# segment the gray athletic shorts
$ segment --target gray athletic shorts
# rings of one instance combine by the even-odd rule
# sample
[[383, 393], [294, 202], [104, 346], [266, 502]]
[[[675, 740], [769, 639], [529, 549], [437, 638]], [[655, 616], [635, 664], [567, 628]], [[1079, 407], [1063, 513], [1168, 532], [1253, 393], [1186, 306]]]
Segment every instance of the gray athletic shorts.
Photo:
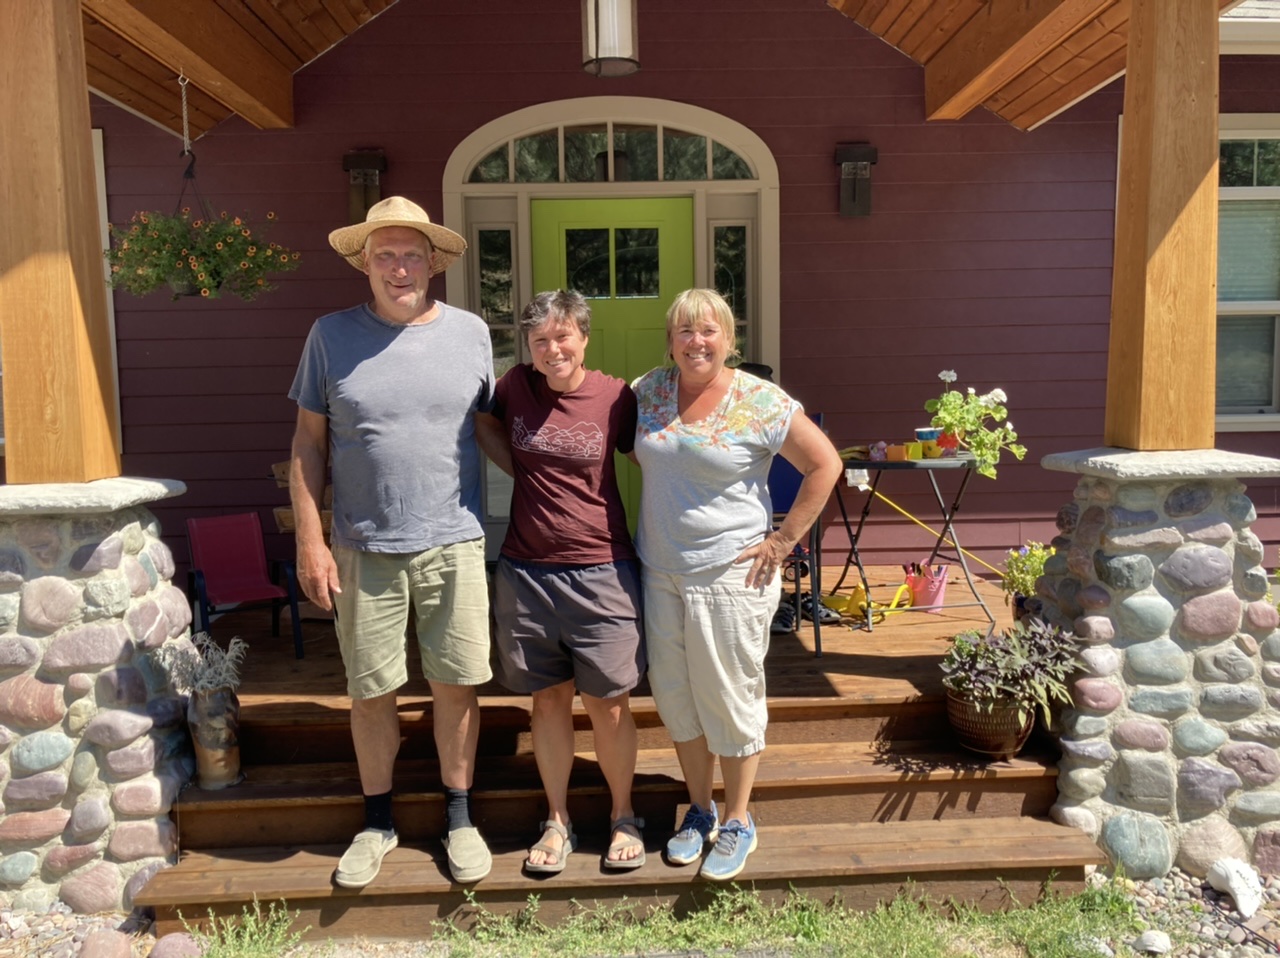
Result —
[[647, 670], [641, 622], [641, 592], [638, 562], [625, 561], [589, 566], [527, 563], [501, 556], [495, 577], [496, 671], [499, 681], [514, 692], [531, 693], [573, 680], [579, 692], [599, 698], [611, 698], [634, 688]]

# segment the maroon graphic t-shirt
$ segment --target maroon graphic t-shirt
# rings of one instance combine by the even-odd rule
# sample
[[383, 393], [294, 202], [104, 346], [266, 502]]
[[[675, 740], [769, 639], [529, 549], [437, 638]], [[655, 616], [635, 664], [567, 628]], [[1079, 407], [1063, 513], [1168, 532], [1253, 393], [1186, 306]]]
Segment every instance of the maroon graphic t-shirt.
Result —
[[636, 558], [616, 478], [614, 449], [625, 454], [633, 448], [636, 422], [636, 399], [626, 382], [590, 369], [579, 389], [558, 394], [530, 364], [513, 367], [497, 383], [494, 413], [507, 427], [516, 476], [509, 528], [501, 552], [510, 558], [530, 562], [589, 565]]

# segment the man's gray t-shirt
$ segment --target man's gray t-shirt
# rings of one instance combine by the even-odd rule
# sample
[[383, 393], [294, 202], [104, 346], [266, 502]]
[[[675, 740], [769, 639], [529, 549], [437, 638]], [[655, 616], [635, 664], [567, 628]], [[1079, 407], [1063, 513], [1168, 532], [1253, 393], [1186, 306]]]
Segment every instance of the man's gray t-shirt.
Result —
[[473, 413], [492, 408], [494, 384], [491, 345], [487, 326], [478, 316], [440, 303], [440, 315], [429, 324], [405, 325], [386, 322], [364, 305], [320, 317], [311, 328], [289, 396], [304, 409], [327, 417], [334, 493], [332, 543], [356, 550], [384, 553], [410, 553], [481, 537], [481, 458], [475, 439]]

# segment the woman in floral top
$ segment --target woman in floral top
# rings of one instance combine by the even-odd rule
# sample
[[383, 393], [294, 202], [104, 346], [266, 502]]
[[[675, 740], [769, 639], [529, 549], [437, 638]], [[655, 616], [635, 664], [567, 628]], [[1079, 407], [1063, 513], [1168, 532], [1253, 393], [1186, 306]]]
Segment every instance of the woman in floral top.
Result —
[[[672, 735], [692, 804], [666, 851], [670, 862], [685, 865], [701, 858], [707, 841], [716, 843], [700, 867], [703, 877], [727, 881], [740, 873], [758, 838], [747, 808], [767, 725], [764, 672], [770, 622], [780, 598], [779, 569], [784, 558], [818, 517], [843, 467], [835, 448], [794, 399], [772, 383], [725, 366], [733, 350], [734, 323], [728, 304], [713, 290], [693, 289], [678, 295], [667, 315], [668, 349], [675, 366], [654, 369], [633, 383], [639, 407], [634, 454], [644, 473], [637, 545], [642, 564], [650, 684], [659, 714]], [[772, 457], [783, 454], [804, 476], [792, 510], [778, 529], [771, 529], [772, 509], [766, 484]], [[722, 825], [711, 795], [717, 756], [725, 785], [725, 817]]]

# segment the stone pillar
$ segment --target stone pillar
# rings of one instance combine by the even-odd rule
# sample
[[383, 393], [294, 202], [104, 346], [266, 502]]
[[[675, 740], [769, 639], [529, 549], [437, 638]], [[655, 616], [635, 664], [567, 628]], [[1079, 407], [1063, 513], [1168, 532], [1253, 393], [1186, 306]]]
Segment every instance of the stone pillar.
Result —
[[145, 503], [184, 493], [182, 482], [117, 477], [86, 483], [0, 486], [0, 818], [0, 906], [40, 910], [59, 898], [79, 913], [129, 908], [133, 894], [176, 853], [176, 833], [168, 809], [193, 770], [180, 702], [143, 653], [187, 633], [192, 613], [184, 593], [170, 583], [175, 564]]
[[1059, 511], [1057, 548], [1037, 586], [1049, 621], [1075, 631], [1085, 642], [1085, 674], [1074, 681], [1074, 707], [1063, 712], [1058, 802], [1051, 811], [1055, 820], [1086, 830], [1132, 878], [1163, 876], [1174, 864], [1200, 877], [1216, 859], [1229, 856], [1253, 862], [1264, 873], [1280, 873], [1280, 617], [1269, 600], [1262, 542], [1249, 530], [1257, 515], [1240, 479], [1280, 475], [1280, 461], [1217, 451], [1155, 452], [1097, 449], [1046, 457], [1044, 468], [1079, 474], [1074, 500]]

